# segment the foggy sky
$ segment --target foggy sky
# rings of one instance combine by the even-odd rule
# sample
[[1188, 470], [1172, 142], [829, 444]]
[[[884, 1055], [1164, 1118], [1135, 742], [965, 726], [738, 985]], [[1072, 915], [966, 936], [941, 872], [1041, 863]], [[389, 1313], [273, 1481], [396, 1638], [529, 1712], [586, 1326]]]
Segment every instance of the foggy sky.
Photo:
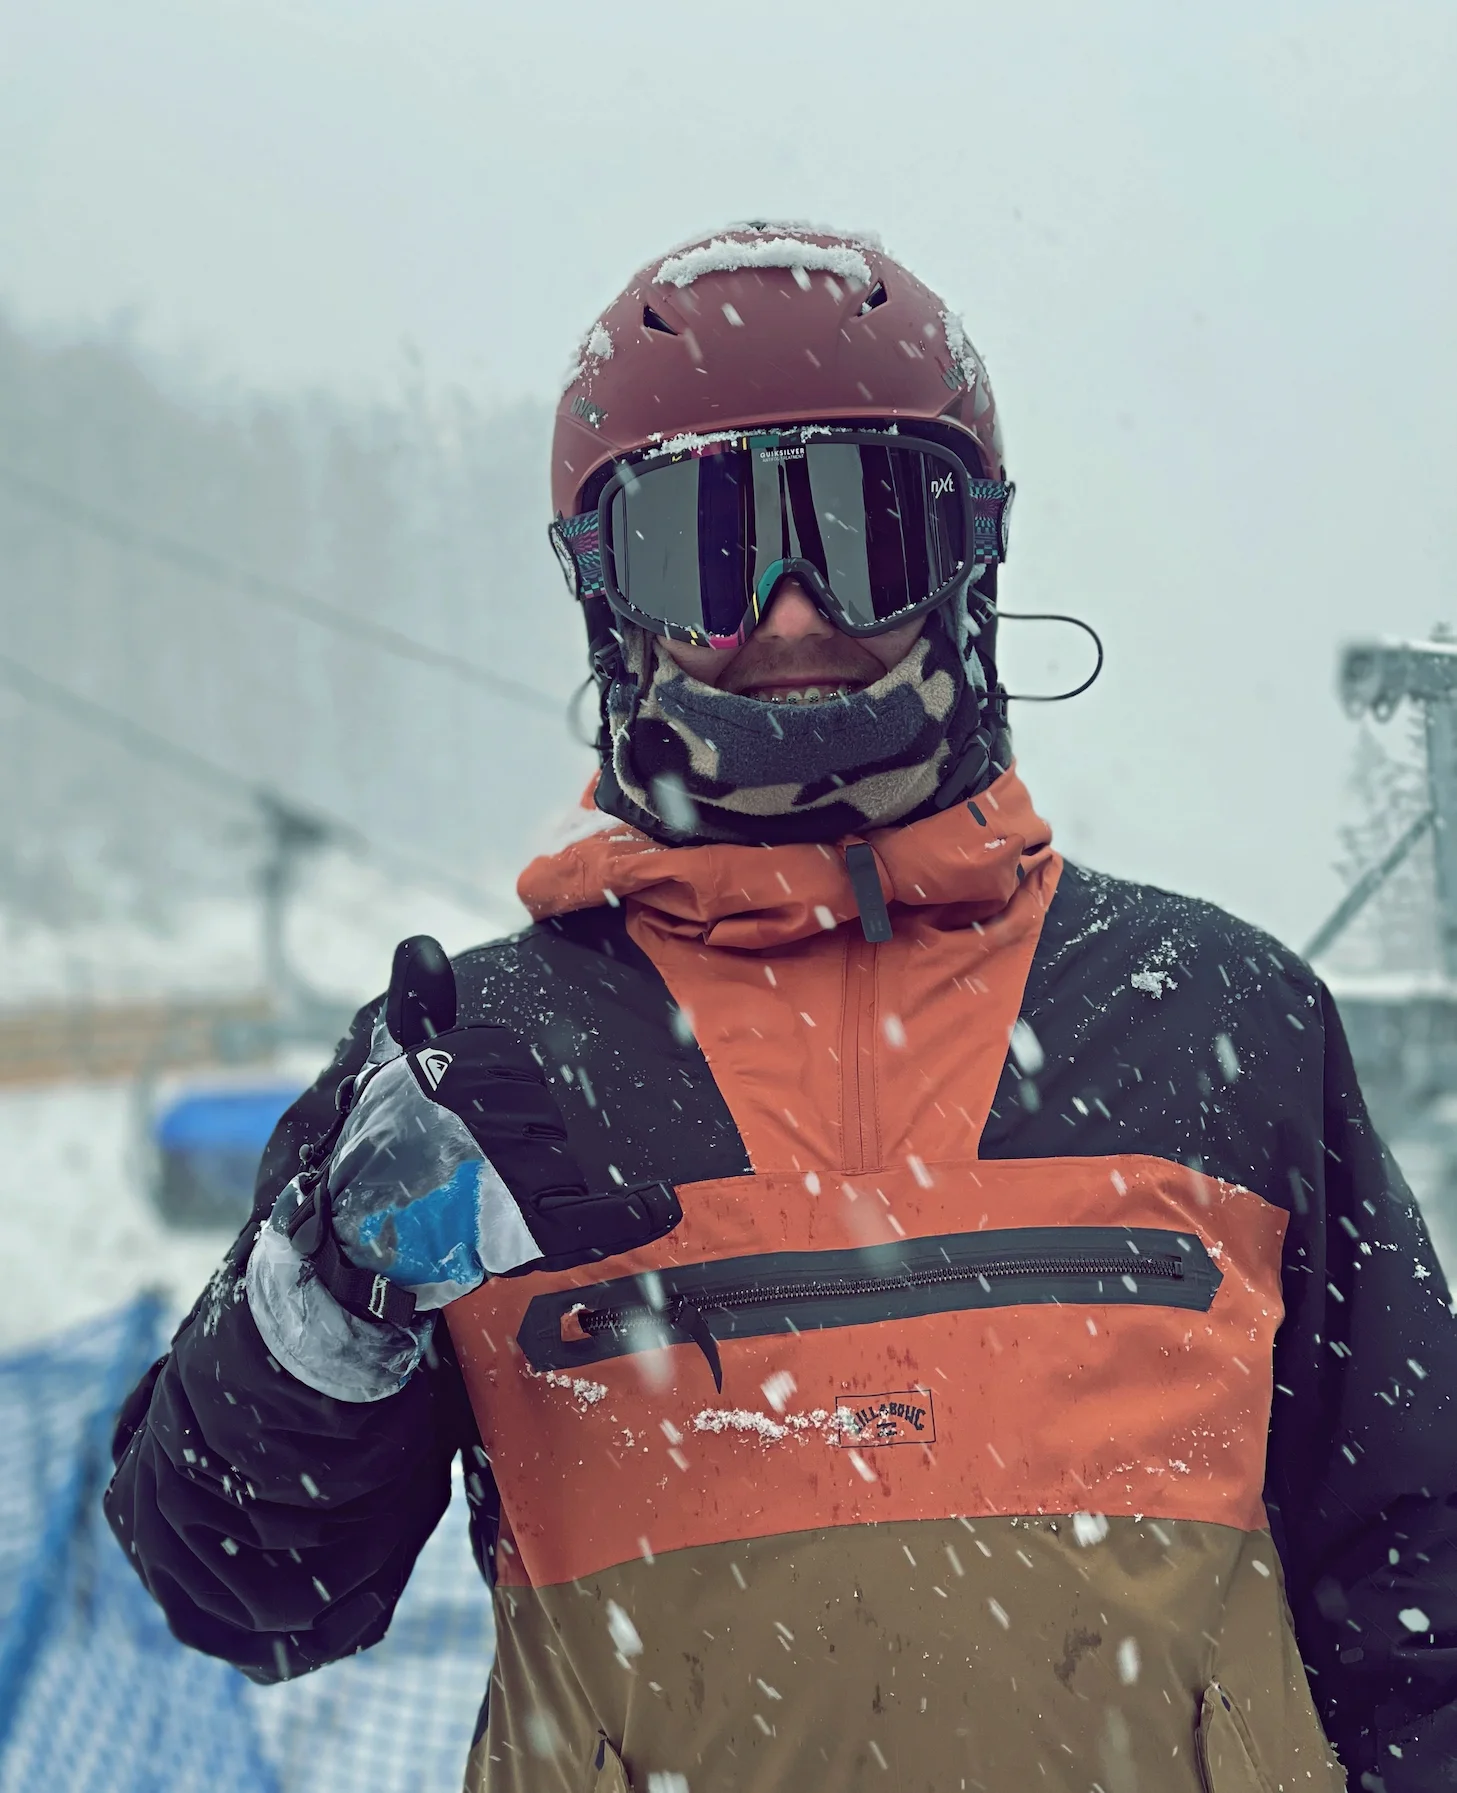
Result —
[[[49, 0], [40, 8], [9, 0], [0, 19], [0, 298], [27, 324], [104, 324], [245, 382], [393, 391], [416, 359], [429, 379], [489, 398], [554, 397], [575, 340], [638, 262], [702, 227], [762, 214], [868, 227], [963, 311], [997, 388], [1018, 492], [1006, 607], [1074, 609], [1105, 632], [1111, 664], [1096, 691], [1074, 703], [1015, 714], [1023, 771], [1064, 848], [1096, 866], [1212, 896], [1300, 943], [1331, 903], [1353, 736], [1332, 695], [1336, 645], [1355, 631], [1414, 632], [1457, 614], [1454, 530], [1457, 271], [1457, 13], [1448, 2], [1158, 4], [765, 4], [686, 8], [451, 3], [447, 0]], [[1056, 667], [1009, 623], [1003, 653], [1012, 688], [1077, 671], [1078, 644], [1052, 640]], [[564, 602], [544, 542], [541, 579], [523, 602]]]

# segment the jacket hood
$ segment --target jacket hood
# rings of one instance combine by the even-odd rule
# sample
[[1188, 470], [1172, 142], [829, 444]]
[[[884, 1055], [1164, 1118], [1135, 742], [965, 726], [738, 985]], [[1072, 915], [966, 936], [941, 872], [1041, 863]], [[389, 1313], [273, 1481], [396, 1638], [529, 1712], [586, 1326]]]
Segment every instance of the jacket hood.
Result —
[[862, 837], [872, 850], [886, 905], [950, 907], [961, 912], [952, 920], [966, 926], [996, 914], [1008, 904], [1028, 871], [1051, 855], [1051, 828], [1035, 812], [1026, 788], [1012, 767], [975, 798], [922, 821], [879, 829], [834, 844], [665, 846], [632, 828], [614, 824], [530, 863], [518, 879], [518, 895], [535, 920], [622, 901], [651, 910], [660, 929], [716, 947], [752, 950], [789, 944], [837, 927], [859, 914], [843, 850]]

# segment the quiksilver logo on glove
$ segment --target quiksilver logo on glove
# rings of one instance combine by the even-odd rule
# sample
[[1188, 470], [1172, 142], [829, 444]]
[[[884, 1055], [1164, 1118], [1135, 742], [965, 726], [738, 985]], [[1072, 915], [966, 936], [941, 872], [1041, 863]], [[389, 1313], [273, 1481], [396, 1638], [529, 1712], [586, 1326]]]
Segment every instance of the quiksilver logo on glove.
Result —
[[416, 1061], [424, 1077], [432, 1090], [437, 1089], [453, 1061], [453, 1055], [441, 1048], [429, 1048], [419, 1053]]

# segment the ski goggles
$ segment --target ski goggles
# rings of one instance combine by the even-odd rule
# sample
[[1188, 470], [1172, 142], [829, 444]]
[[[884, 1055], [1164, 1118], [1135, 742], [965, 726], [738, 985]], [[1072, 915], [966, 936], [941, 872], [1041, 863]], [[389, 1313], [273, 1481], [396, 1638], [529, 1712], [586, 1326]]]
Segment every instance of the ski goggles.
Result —
[[938, 606], [970, 581], [979, 568], [1005, 559], [1012, 484], [975, 477], [954, 451], [935, 440], [890, 430], [842, 429], [815, 425], [699, 438], [617, 463], [594, 509], [551, 524], [550, 539], [577, 598], [604, 597], [616, 613], [658, 635], [724, 650], [742, 644], [760, 619], [781, 577], [795, 575], [829, 619], [851, 636], [875, 636]]

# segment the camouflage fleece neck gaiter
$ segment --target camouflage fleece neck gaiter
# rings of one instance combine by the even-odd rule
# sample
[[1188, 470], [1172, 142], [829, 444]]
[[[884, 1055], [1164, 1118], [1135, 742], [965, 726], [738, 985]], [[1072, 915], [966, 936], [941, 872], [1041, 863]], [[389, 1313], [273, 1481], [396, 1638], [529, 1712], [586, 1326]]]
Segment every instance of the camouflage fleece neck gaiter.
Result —
[[947, 798], [970, 793], [986, 781], [1000, 735], [982, 661], [970, 637], [960, 644], [938, 610], [904, 660], [859, 692], [806, 705], [777, 704], [724, 692], [691, 677], [645, 631], [623, 627], [625, 671], [609, 691], [607, 718], [611, 744], [598, 793], [599, 806], [658, 837], [677, 842], [718, 840], [760, 844], [831, 840], [933, 812], [950, 774], [956, 785]]

